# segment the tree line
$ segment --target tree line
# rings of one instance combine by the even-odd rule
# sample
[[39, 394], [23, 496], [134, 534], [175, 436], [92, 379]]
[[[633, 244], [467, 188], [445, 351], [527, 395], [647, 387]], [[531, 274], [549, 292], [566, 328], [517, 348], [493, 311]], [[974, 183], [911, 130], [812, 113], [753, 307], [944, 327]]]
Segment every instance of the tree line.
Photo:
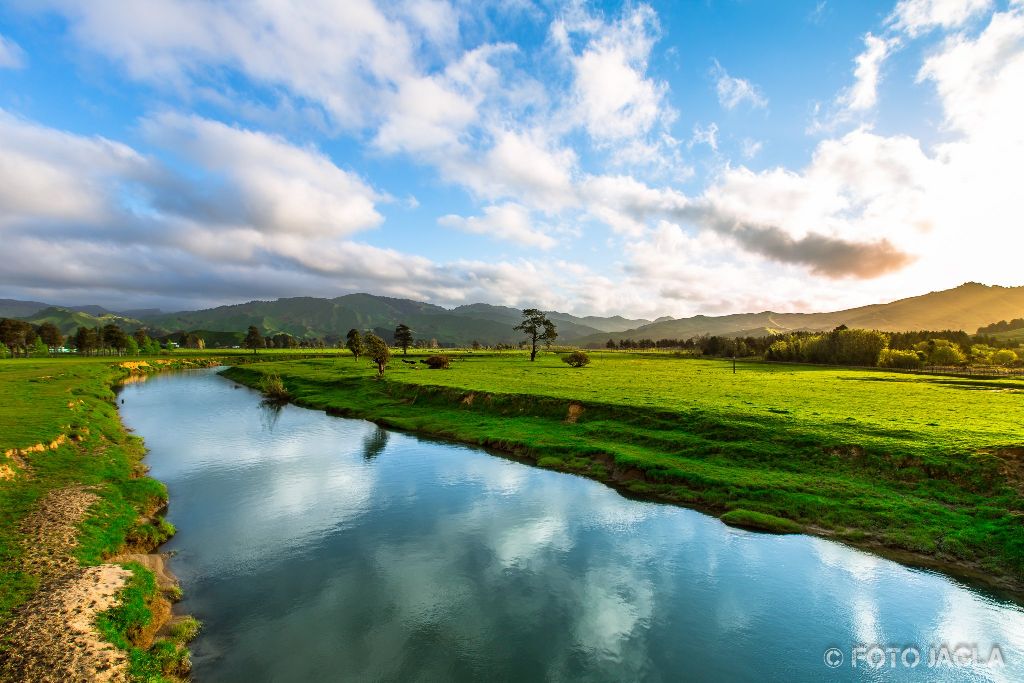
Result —
[[842, 325], [829, 332], [812, 332], [806, 331], [772, 335], [739, 337], [707, 335], [685, 339], [639, 339], [608, 340], [605, 348], [628, 350], [670, 350], [687, 351], [696, 355], [719, 357], [762, 357], [767, 360], [842, 365], [874, 366], [909, 369], [927, 366], [984, 365], [1015, 366], [1024, 365], [1024, 351], [1011, 342], [996, 339], [985, 334], [971, 336], [962, 331], [914, 331], [890, 333], [860, 329], [851, 329]]

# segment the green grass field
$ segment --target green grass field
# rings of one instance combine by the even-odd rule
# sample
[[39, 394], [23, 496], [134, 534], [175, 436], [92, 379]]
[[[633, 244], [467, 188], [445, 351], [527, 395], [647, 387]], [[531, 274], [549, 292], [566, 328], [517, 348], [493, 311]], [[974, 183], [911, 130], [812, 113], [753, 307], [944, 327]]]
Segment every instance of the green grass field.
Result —
[[[8, 620], [14, 610], [40, 589], [39, 567], [25, 566], [26, 538], [33, 531], [20, 526], [49, 492], [77, 486], [89, 487], [98, 499], [79, 526], [74, 554], [81, 565], [99, 564], [122, 550], [128, 541], [138, 548], [150, 548], [160, 544], [174, 530], [161, 520], [143, 521], [167, 500], [164, 485], [146, 476], [141, 461], [145, 453], [142, 440], [126, 433], [120, 421], [111, 385], [128, 374], [114, 358], [92, 358], [18, 359], [0, 361], [0, 448], [4, 476], [0, 480], [0, 622]], [[177, 646], [170, 654], [160, 651], [161, 658], [135, 647], [131, 648], [131, 670], [146, 680], [164, 680], [152, 672], [169, 656], [187, 656], [187, 651]], [[169, 368], [192, 365], [191, 361], [166, 360]], [[147, 570], [137, 566], [136, 574], [148, 574], [137, 580], [153, 581]], [[135, 611], [149, 609], [140, 603]]]
[[584, 369], [569, 368], [554, 354], [541, 354], [534, 364], [523, 354], [458, 353], [449, 370], [431, 370], [393, 358], [385, 381], [375, 380], [370, 364], [345, 357], [264, 363], [228, 370], [228, 376], [256, 386], [263, 374], [278, 373], [297, 403], [338, 413], [374, 419], [386, 425], [503, 449], [530, 456], [543, 466], [581, 473], [645, 495], [719, 512], [740, 510], [748, 522], [766, 515], [796, 522], [804, 529], [864, 546], [908, 552], [956, 572], [1020, 588], [1024, 572], [1024, 487], [1020, 467], [1024, 450], [1024, 381], [957, 378], [742, 362], [734, 375], [730, 361], [681, 358], [667, 353], [642, 354], [592, 353], [593, 364]]

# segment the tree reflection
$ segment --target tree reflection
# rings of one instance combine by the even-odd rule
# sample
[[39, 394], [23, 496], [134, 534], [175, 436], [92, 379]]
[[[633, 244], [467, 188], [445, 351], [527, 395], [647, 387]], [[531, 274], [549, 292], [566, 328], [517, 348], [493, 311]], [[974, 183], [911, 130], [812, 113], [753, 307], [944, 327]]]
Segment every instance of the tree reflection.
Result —
[[261, 421], [265, 430], [272, 432], [276, 426], [280, 417], [281, 412], [286, 402], [269, 399], [265, 399], [260, 402], [261, 414]]
[[363, 456], [366, 461], [372, 461], [383, 452], [388, 443], [389, 433], [385, 430], [378, 426], [377, 426], [364, 438], [363, 445]]

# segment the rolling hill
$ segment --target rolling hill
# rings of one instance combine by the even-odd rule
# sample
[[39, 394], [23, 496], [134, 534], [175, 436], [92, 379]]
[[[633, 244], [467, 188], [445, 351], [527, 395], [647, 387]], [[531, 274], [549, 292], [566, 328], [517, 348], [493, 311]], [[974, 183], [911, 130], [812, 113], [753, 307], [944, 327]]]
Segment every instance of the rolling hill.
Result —
[[[142, 321], [117, 315], [109, 312], [98, 315], [79, 310], [72, 310], [60, 307], [49, 307], [38, 311], [27, 317], [22, 318], [36, 325], [48, 322], [55, 324], [64, 335], [72, 334], [79, 326], [90, 327], [101, 327], [110, 323], [116, 324], [126, 331], [131, 332], [146, 325]], [[101, 307], [88, 307], [95, 311]]]
[[616, 333], [592, 336], [579, 341], [585, 344], [599, 344], [609, 339], [684, 339], [704, 335], [735, 336], [758, 336], [766, 334], [807, 330], [815, 331], [828, 330], [844, 324], [852, 328], [864, 328], [892, 332], [915, 330], [963, 330], [972, 334], [981, 326], [1000, 320], [1021, 316], [1024, 312], [1024, 287], [1010, 287], [988, 286], [976, 283], [967, 283], [955, 288], [899, 300], [884, 304], [877, 304], [834, 312], [814, 313], [783, 313], [767, 312], [708, 316], [701, 315], [659, 322]]
[[[253, 324], [265, 335], [284, 332], [300, 338], [323, 338], [333, 342], [352, 328], [373, 330], [389, 339], [398, 322], [411, 326], [417, 339], [436, 339], [443, 345], [465, 345], [475, 340], [487, 345], [519, 341], [520, 335], [511, 329], [522, 317], [519, 309], [482, 303], [469, 304], [450, 309], [424, 302], [359, 293], [331, 299], [300, 297], [222, 306], [205, 310], [162, 313], [156, 310], [138, 310], [131, 316], [114, 314], [99, 306], [70, 308], [13, 300], [0, 300], [0, 317], [19, 317], [38, 325], [49, 320], [67, 334], [81, 325], [92, 327], [114, 322], [131, 331], [146, 326], [155, 337], [183, 331], [202, 331], [211, 345], [232, 344]], [[810, 313], [742, 313], [719, 316], [700, 315], [677, 319], [662, 317], [654, 321], [622, 317], [576, 316], [555, 311], [545, 312], [557, 324], [560, 342], [598, 346], [610, 339], [685, 339], [702, 335], [753, 336], [804, 330], [826, 330], [842, 325], [889, 331], [959, 329], [973, 334], [979, 327], [998, 321], [1024, 317], [1024, 287], [1004, 287], [967, 283], [956, 288], [885, 303], [832, 312]]]
[[15, 300], [11, 299], [0, 299], [0, 317], [15, 318], [22, 318], [31, 316], [37, 312], [48, 307], [48, 304], [40, 302]]
[[[522, 317], [519, 309], [481, 304], [461, 306], [451, 310], [427, 303], [360, 293], [328, 299], [306, 297], [252, 302], [198, 311], [149, 316], [144, 320], [151, 328], [165, 331], [196, 330], [244, 331], [249, 325], [256, 325], [264, 335], [282, 332], [299, 337], [341, 338], [351, 328], [376, 330], [387, 338], [400, 321], [412, 327], [416, 339], [437, 339], [441, 345], [467, 344], [474, 340], [487, 344], [517, 341], [519, 335], [511, 329]], [[551, 316], [558, 326], [561, 339], [570, 342], [606, 329], [624, 329], [638, 321], [619, 318], [590, 319], [602, 327], [584, 324], [581, 318], [552, 311]]]

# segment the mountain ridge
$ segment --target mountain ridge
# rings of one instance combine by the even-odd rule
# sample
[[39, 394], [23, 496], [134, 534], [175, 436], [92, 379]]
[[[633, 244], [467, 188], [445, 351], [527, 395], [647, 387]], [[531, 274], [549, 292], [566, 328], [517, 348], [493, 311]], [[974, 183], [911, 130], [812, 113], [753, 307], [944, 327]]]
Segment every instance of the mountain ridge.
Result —
[[[352, 328], [373, 330], [388, 338], [399, 321], [411, 326], [417, 339], [436, 339], [441, 345], [466, 345], [475, 340], [487, 345], [519, 341], [519, 335], [511, 329], [521, 319], [520, 309], [484, 303], [465, 304], [450, 309], [434, 304], [361, 292], [332, 298], [298, 297], [253, 301], [198, 310], [167, 313], [135, 309], [138, 317], [116, 314], [101, 306], [61, 307], [15, 300], [0, 300], [0, 310], [25, 311], [38, 304], [44, 307], [20, 318], [38, 324], [49, 320], [68, 333], [80, 324], [92, 325], [116, 322], [130, 331], [144, 326], [159, 334], [199, 330], [228, 333], [244, 332], [250, 324], [257, 326], [263, 334], [287, 333], [297, 337], [318, 337], [336, 341]], [[706, 335], [733, 336], [759, 336], [767, 334], [831, 329], [841, 324], [892, 332], [923, 329], [960, 329], [974, 334], [980, 326], [1024, 316], [1024, 288], [966, 283], [955, 288], [838, 311], [809, 313], [783, 313], [768, 311], [710, 316], [701, 314], [683, 318], [660, 317], [653, 321], [621, 316], [580, 316], [554, 311], [545, 312], [558, 326], [560, 342], [585, 345], [602, 345], [609, 339], [684, 339]]]

